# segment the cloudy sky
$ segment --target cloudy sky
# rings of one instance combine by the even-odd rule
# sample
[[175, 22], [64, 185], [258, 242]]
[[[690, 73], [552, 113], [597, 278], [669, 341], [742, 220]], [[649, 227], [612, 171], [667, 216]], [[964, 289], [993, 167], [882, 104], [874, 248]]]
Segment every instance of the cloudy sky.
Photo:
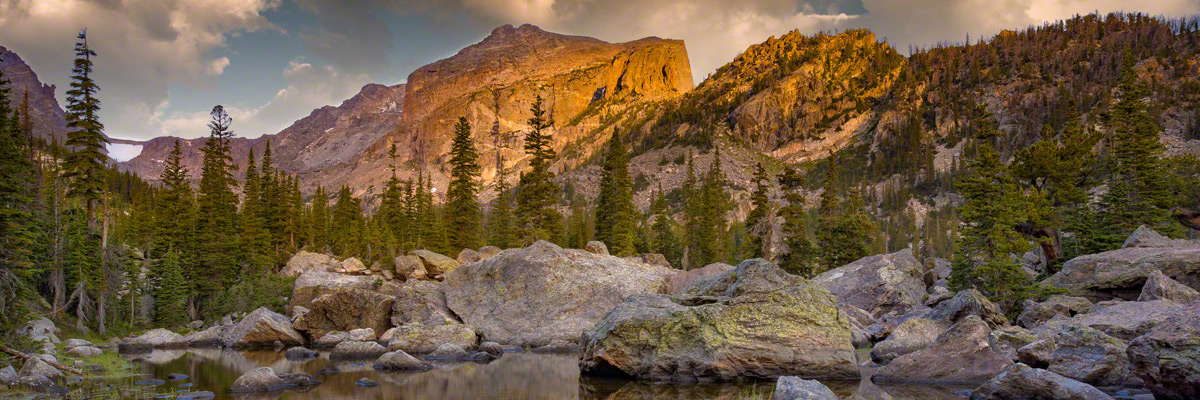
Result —
[[62, 104], [77, 30], [87, 27], [91, 46], [99, 53], [95, 76], [102, 89], [102, 119], [111, 137], [142, 139], [165, 135], [196, 137], [207, 134], [205, 126], [211, 106], [221, 104], [232, 110], [236, 134], [249, 137], [276, 132], [320, 106], [340, 104], [367, 83], [398, 84], [419, 66], [454, 54], [458, 49], [479, 41], [498, 25], [531, 23], [550, 31], [590, 36], [609, 41], [625, 41], [651, 36], [686, 40], [696, 83], [750, 45], [795, 29], [808, 33], [866, 27], [905, 53], [909, 44], [922, 45], [993, 35], [1003, 29], [1018, 28], [1093, 11], [1138, 11], [1157, 15], [1188, 16], [1200, 13], [1200, 0], [610, 0], [17, 0], [0, 0], [0, 43], [21, 55], [47, 83], [56, 84]]

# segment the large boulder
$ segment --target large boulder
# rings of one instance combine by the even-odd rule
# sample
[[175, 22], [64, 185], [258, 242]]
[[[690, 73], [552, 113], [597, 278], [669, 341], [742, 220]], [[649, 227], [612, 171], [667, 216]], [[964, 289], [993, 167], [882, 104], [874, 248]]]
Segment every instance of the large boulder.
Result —
[[990, 327], [978, 315], [969, 315], [956, 323], [948, 330], [940, 335], [929, 347], [897, 357], [880, 369], [875, 376], [876, 380], [900, 382], [913, 382], [963, 384], [972, 384], [986, 381], [1012, 365], [1013, 361], [991, 344]]
[[102, 350], [96, 347], [92, 346], [77, 346], [67, 350], [67, 354], [75, 357], [88, 358], [97, 356], [102, 354]]
[[433, 277], [448, 274], [459, 267], [459, 263], [450, 257], [427, 250], [420, 249], [409, 252], [408, 254], [419, 258], [422, 262], [428, 276]]
[[1182, 310], [1184, 306], [1177, 303], [1165, 300], [1155, 300], [1146, 302], [1108, 302], [1096, 304], [1086, 313], [1070, 318], [1057, 317], [1041, 325], [1034, 331], [1044, 334], [1054, 335], [1068, 325], [1080, 325], [1090, 327], [1122, 340], [1129, 340], [1144, 334], [1157, 325]]
[[699, 279], [721, 274], [732, 270], [736, 267], [728, 264], [718, 262], [703, 267], [674, 274], [669, 277], [670, 292], [675, 292], [680, 291]]
[[1160, 271], [1171, 278], [1194, 289], [1200, 289], [1200, 241], [1170, 240], [1147, 229], [1141, 228], [1135, 232], [1121, 249], [1078, 257], [1065, 262], [1059, 272], [1043, 281], [1042, 284], [1065, 289], [1074, 295], [1086, 297], [1095, 301], [1110, 300], [1114, 298], [1129, 300], [1137, 299], [1145, 282], [1154, 271]]
[[1043, 302], [1038, 302], [1031, 300], [1023, 301], [1023, 312], [1017, 317], [1017, 323], [1026, 328], [1033, 329], [1056, 316], [1072, 317], [1077, 314], [1085, 312], [1094, 304], [1086, 298], [1060, 295], [1052, 295]]
[[1200, 292], [1174, 280], [1169, 277], [1160, 270], [1155, 270], [1149, 276], [1137, 300], [1142, 301], [1165, 300], [1173, 301], [1182, 304], [1187, 304], [1200, 299]]
[[465, 248], [460, 251], [458, 255], [455, 259], [459, 264], [466, 264], [474, 262], [479, 261], [480, 257], [479, 253], [473, 249]]
[[447, 324], [428, 326], [417, 323], [396, 327], [388, 344], [388, 350], [400, 350], [410, 353], [428, 353], [433, 351], [443, 344], [454, 344], [466, 349], [474, 348], [478, 341], [476, 333], [470, 326], [462, 324]]
[[273, 369], [269, 367], [261, 367], [249, 371], [237, 378], [230, 388], [231, 392], [236, 393], [259, 392], [265, 392], [282, 389], [287, 387], [287, 383], [275, 373]]
[[643, 379], [685, 381], [724, 381], [751, 378], [772, 378], [791, 375], [811, 379], [857, 379], [858, 373], [849, 322], [839, 310], [836, 298], [820, 284], [788, 274], [775, 265], [761, 259], [745, 260], [737, 269], [722, 274], [705, 289], [692, 294], [659, 295], [634, 295], [610, 312], [583, 335], [580, 367], [586, 373], [616, 374]]
[[188, 347], [188, 342], [183, 336], [165, 329], [160, 328], [151, 330], [141, 335], [134, 337], [125, 339], [120, 342], [118, 346], [120, 352], [143, 351], [155, 349], [178, 348], [184, 348]]
[[76, 347], [86, 346], [90, 346], [95, 347], [95, 345], [89, 341], [82, 339], [71, 338], [63, 342], [64, 348], [69, 350]]
[[305, 343], [304, 336], [294, 329], [289, 318], [269, 310], [264, 307], [260, 307], [244, 317], [236, 324], [224, 330], [220, 336], [221, 343], [226, 347], [237, 348], [273, 346], [276, 341], [288, 346], [301, 345]]
[[300, 251], [291, 257], [281, 272], [282, 275], [290, 277], [298, 277], [304, 273], [310, 271], [320, 271], [324, 272], [330, 269], [341, 265], [333, 256], [305, 251]]
[[376, 369], [395, 370], [423, 370], [433, 368], [429, 364], [416, 358], [401, 350], [396, 350], [384, 354], [377, 359], [372, 366]]
[[1072, 379], [1098, 386], [1140, 386], [1141, 382], [1134, 377], [1126, 353], [1127, 345], [1120, 340], [1089, 327], [1083, 326], [1066, 326], [1054, 339], [1055, 350], [1050, 356], [1048, 370]]
[[394, 258], [393, 262], [394, 266], [395, 275], [406, 280], [418, 280], [430, 278], [420, 257], [412, 255], [402, 255]]
[[349, 257], [344, 260], [336, 267], [332, 268], [331, 272], [334, 272], [346, 274], [367, 274], [368, 269], [361, 260], [354, 257]]
[[59, 382], [63, 381], [64, 375], [60, 371], [47, 363], [40, 358], [34, 357], [29, 357], [24, 363], [18, 374], [18, 378], [37, 377], [44, 377], [52, 381]]
[[8, 365], [3, 368], [0, 368], [0, 384], [7, 386], [13, 386], [17, 384], [19, 377], [16, 370], [10, 365]]
[[1043, 369], [1036, 369], [1024, 364], [1015, 364], [985, 383], [970, 394], [970, 400], [1112, 400], [1112, 397], [1092, 386]]
[[508, 249], [489, 259], [460, 267], [449, 274], [445, 282], [445, 296], [450, 310], [488, 340], [510, 345], [535, 347], [547, 344], [555, 339], [576, 342], [582, 332], [631, 295], [663, 292], [667, 285], [667, 277], [675, 273], [670, 269], [637, 263], [631, 263], [616, 257], [593, 254], [580, 250], [564, 249], [546, 241], [539, 241], [524, 249]]
[[215, 346], [220, 343], [220, 335], [226, 327], [218, 325], [204, 330], [190, 333], [184, 337], [190, 347], [202, 347]]
[[969, 289], [957, 293], [954, 297], [938, 304], [927, 317], [933, 320], [951, 323], [956, 323], [965, 317], [973, 315], [979, 317], [993, 327], [1008, 325], [1008, 320], [998, 307], [977, 290]]
[[373, 341], [345, 341], [336, 345], [330, 353], [330, 359], [364, 359], [377, 357], [387, 352], [387, 349], [378, 343]]
[[396, 326], [417, 323], [432, 326], [460, 322], [453, 314], [447, 306], [443, 283], [434, 281], [410, 280], [403, 283], [397, 292], [391, 311], [391, 325]]
[[875, 345], [870, 354], [872, 359], [879, 363], [886, 363], [899, 356], [906, 354], [928, 347], [945, 331], [949, 328], [950, 323], [923, 318], [913, 318], [905, 321], [892, 330], [891, 334], [883, 341]]
[[605, 243], [598, 241], [590, 241], [585, 244], [584, 250], [594, 254], [609, 255], [609, 251]]
[[[322, 337], [326, 333], [332, 331], [347, 331], [360, 328], [370, 328], [377, 332], [383, 332], [391, 326], [391, 314], [395, 297], [368, 290], [346, 287], [335, 287], [313, 286], [297, 289], [290, 305], [293, 309], [298, 306], [310, 310], [296, 318], [294, 328], [307, 333], [311, 337]], [[305, 303], [304, 299], [311, 299]]]
[[839, 398], [834, 392], [818, 381], [814, 380], [807, 380], [793, 376], [786, 376], [778, 379], [772, 396], [772, 400], [838, 400]]
[[923, 280], [924, 268], [908, 248], [895, 253], [866, 257], [818, 275], [814, 280], [829, 289], [842, 303], [849, 304], [867, 311], [877, 318], [894, 310], [903, 311], [910, 307], [923, 305], [923, 296], [927, 292]]
[[1200, 302], [1194, 302], [1163, 322], [1156, 325], [1145, 334], [1132, 340], [1127, 349], [1127, 356], [1131, 363], [1135, 372], [1159, 400], [1176, 400], [1200, 398]]

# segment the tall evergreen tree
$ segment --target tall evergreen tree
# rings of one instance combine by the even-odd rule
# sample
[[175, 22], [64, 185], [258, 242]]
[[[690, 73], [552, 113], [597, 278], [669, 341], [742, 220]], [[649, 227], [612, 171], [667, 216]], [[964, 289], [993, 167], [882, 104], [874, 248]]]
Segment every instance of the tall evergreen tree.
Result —
[[155, 304], [155, 319], [161, 326], [175, 326], [187, 322], [186, 301], [188, 294], [188, 285], [183, 273], [179, 254], [174, 251], [168, 251], [161, 262], [159, 277], [153, 293]]
[[769, 218], [773, 211], [769, 199], [769, 183], [771, 179], [760, 161], [756, 167], [752, 182], [754, 189], [750, 197], [752, 208], [745, 220], [746, 227], [749, 233], [748, 256], [752, 258], [765, 257], [766, 242], [770, 237], [771, 224]]
[[10, 90], [8, 86], [9, 82], [0, 71], [0, 346], [8, 341], [7, 332], [16, 332], [18, 323], [23, 323], [26, 312], [23, 301], [33, 294], [29, 287], [37, 272], [33, 251], [37, 232], [35, 230], [36, 206], [34, 198], [38, 188], [31, 186], [36, 181], [35, 172], [31, 164], [29, 154], [32, 150], [21, 133], [16, 114], [12, 112], [8, 97]]
[[446, 228], [448, 245], [451, 250], [479, 247], [480, 238], [478, 237], [482, 220], [478, 199], [480, 168], [478, 161], [478, 154], [473, 143], [470, 125], [465, 117], [460, 117], [456, 125], [450, 160], [452, 178], [448, 186], [446, 202]]
[[203, 148], [203, 162], [198, 196], [197, 233], [200, 250], [195, 283], [199, 292], [214, 294], [236, 280], [238, 269], [237, 257], [238, 239], [237, 216], [237, 197], [232, 187], [237, 184], [232, 174], [235, 168], [230, 151], [230, 140], [234, 134], [231, 128], [232, 120], [221, 105], [216, 105], [211, 112], [210, 133]]
[[[264, 210], [268, 199], [263, 192], [265, 182], [267, 177], [260, 175], [256, 162], [253, 147], [247, 153], [247, 164], [242, 191], [243, 197], [240, 219], [240, 234], [241, 244], [240, 249], [245, 256], [248, 268], [247, 273], [251, 274], [267, 272], [270, 262], [270, 235]], [[264, 167], [269, 166], [264, 162]], [[264, 168], [263, 173], [268, 172]]]
[[516, 246], [517, 236], [513, 205], [513, 197], [511, 191], [511, 185], [508, 181], [508, 172], [500, 162], [494, 186], [496, 194], [488, 220], [488, 226], [491, 233], [490, 243], [495, 246], [504, 249]]
[[318, 185], [314, 193], [310, 212], [309, 213], [309, 242], [315, 251], [320, 252], [328, 251], [329, 239], [329, 227], [330, 219], [328, 207], [328, 196], [322, 186]]
[[848, 190], [844, 201], [840, 194], [840, 186], [836, 166], [840, 160], [836, 157], [830, 160], [825, 179], [819, 210], [818, 224], [816, 234], [820, 264], [819, 270], [814, 272], [818, 273], [847, 264], [867, 255], [870, 250], [870, 234], [874, 227], [866, 213], [862, 198], [857, 190]]
[[519, 218], [523, 243], [528, 244], [538, 240], [559, 240], [562, 236], [562, 215], [556, 208], [560, 188], [552, 182], [553, 174], [550, 170], [551, 164], [556, 156], [555, 152], [551, 146], [551, 137], [548, 131], [552, 124], [546, 118], [542, 98], [538, 95], [531, 109], [532, 116], [528, 121], [530, 129], [526, 136], [524, 145], [525, 151], [530, 157], [529, 170], [521, 174], [517, 198], [517, 214]]
[[802, 192], [805, 181], [803, 173], [797, 168], [788, 166], [778, 178], [779, 185], [783, 193], [783, 199], [788, 203], [779, 210], [783, 221], [781, 228], [788, 251], [781, 257], [780, 266], [790, 273], [808, 277], [815, 277], [819, 272], [819, 264], [816, 258], [816, 251], [808, 235], [805, 209], [806, 200]]
[[[721, 159], [718, 147], [714, 147], [714, 156], [709, 168], [702, 180], [689, 186], [687, 191], [688, 201], [686, 212], [687, 231], [689, 236], [689, 248], [687, 258], [688, 269], [700, 267], [714, 262], [725, 261], [729, 248], [727, 214], [733, 205], [724, 189], [727, 185], [721, 167]], [[685, 183], [695, 182], [694, 173], [689, 162], [689, 177]]]
[[600, 191], [597, 198], [595, 221], [595, 238], [605, 243], [614, 254], [620, 256], [633, 255], [636, 250], [634, 246], [637, 230], [637, 210], [633, 203], [633, 185], [628, 169], [629, 156], [618, 133], [614, 132], [610, 140], [601, 173]]
[[71, 149], [64, 161], [65, 175], [70, 181], [67, 192], [85, 203], [90, 226], [96, 230], [96, 204], [105, 188], [103, 173], [107, 160], [105, 149], [109, 142], [102, 132], [104, 128], [98, 117], [101, 102], [95, 97], [100, 89], [91, 77], [93, 65], [91, 58], [97, 56], [87, 43], [86, 30], [80, 32], [75, 48], [75, 57], [72, 73], [71, 89], [66, 92], [67, 96], [66, 116], [68, 127], [66, 146]]
[[352, 196], [348, 186], [343, 185], [339, 192], [334, 206], [330, 228], [333, 250], [335, 254], [345, 257], [354, 257], [359, 255], [363, 238], [364, 222], [360, 200]]
[[675, 265], [679, 265], [679, 259], [682, 255], [679, 245], [678, 239], [674, 233], [673, 226], [669, 212], [667, 200], [660, 183], [650, 207], [650, 213], [654, 219], [652, 227], [652, 251], [662, 254], [666, 258]]

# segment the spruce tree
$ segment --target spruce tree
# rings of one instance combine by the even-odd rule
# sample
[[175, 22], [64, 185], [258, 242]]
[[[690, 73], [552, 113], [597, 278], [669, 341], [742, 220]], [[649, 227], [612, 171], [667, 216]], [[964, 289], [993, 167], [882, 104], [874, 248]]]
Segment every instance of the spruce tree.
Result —
[[521, 175], [517, 197], [517, 211], [523, 243], [529, 244], [537, 240], [561, 240], [563, 216], [556, 208], [559, 188], [552, 180], [554, 176], [550, 169], [552, 163], [556, 155], [551, 146], [551, 137], [548, 130], [552, 124], [546, 118], [542, 98], [538, 95], [531, 109], [531, 117], [528, 121], [530, 131], [526, 134], [524, 146], [526, 154], [530, 156], [529, 169]]
[[[32, 186], [37, 180], [29, 156], [31, 149], [21, 133], [16, 114], [12, 112], [8, 97], [9, 93], [8, 82], [0, 71], [0, 206], [0, 277], [0, 332], [16, 332], [17, 324], [25, 322], [24, 299], [33, 294], [28, 285], [34, 281], [37, 271], [33, 251], [37, 237], [36, 226], [35, 195], [38, 189]], [[7, 334], [0, 333], [0, 344], [5, 344]]]
[[160, 271], [157, 283], [152, 293], [155, 301], [155, 320], [161, 326], [176, 326], [188, 321], [186, 310], [188, 291], [188, 285], [183, 273], [179, 254], [174, 251], [168, 251], [164, 257], [158, 269]]
[[654, 219], [652, 230], [653, 243], [651, 247], [652, 251], [662, 254], [666, 258], [674, 265], [680, 265], [679, 259], [682, 255], [678, 241], [673, 229], [667, 201], [665, 194], [662, 189], [661, 184], [659, 184], [650, 208], [650, 212]]
[[91, 58], [97, 56], [87, 43], [86, 30], [80, 32], [75, 49], [74, 67], [72, 73], [71, 89], [66, 92], [67, 96], [66, 117], [68, 128], [66, 146], [71, 149], [64, 161], [65, 176], [69, 179], [68, 194], [78, 198], [85, 204], [90, 226], [96, 230], [96, 204], [105, 188], [103, 173], [107, 160], [105, 149], [109, 142], [102, 132], [104, 128], [98, 118], [100, 102], [95, 96], [100, 89], [91, 77], [93, 65]]
[[618, 133], [614, 132], [610, 141], [601, 173], [600, 191], [597, 198], [595, 221], [595, 238], [605, 243], [613, 254], [620, 256], [633, 255], [636, 251], [634, 245], [637, 232], [637, 210], [633, 203], [633, 192], [632, 181], [628, 169], [629, 156]]
[[343, 257], [359, 257], [363, 238], [364, 222], [360, 200], [353, 197], [348, 186], [344, 185], [339, 192], [334, 206], [330, 228], [330, 232], [334, 254]]
[[756, 166], [752, 182], [754, 189], [750, 198], [752, 208], [745, 220], [746, 228], [749, 234], [749, 242], [747, 246], [750, 258], [760, 258], [765, 256], [766, 240], [770, 239], [770, 216], [773, 210], [769, 201], [769, 183], [771, 179], [760, 161]]
[[[240, 219], [240, 234], [241, 244], [240, 249], [243, 253], [248, 264], [247, 274], [253, 274], [266, 272], [270, 263], [270, 237], [264, 211], [266, 197], [263, 192], [265, 176], [260, 175], [256, 162], [253, 147], [247, 153], [247, 164], [242, 191], [243, 197]], [[264, 167], [269, 166], [264, 162]]]
[[451, 177], [446, 196], [446, 215], [445, 219], [448, 245], [451, 250], [459, 250], [469, 248], [479, 248], [479, 235], [482, 218], [478, 200], [480, 169], [478, 162], [478, 154], [473, 143], [470, 125], [465, 117], [460, 117], [455, 127], [455, 132], [450, 157]]
[[328, 196], [322, 186], [318, 185], [314, 193], [311, 206], [308, 225], [309, 229], [309, 242], [315, 252], [327, 252], [329, 244], [329, 228], [330, 218], [328, 208]]
[[[719, 148], [714, 147], [713, 160], [703, 179], [686, 192], [690, 198], [688, 209], [688, 231], [690, 239], [690, 248], [687, 256], [689, 269], [700, 267], [716, 262], [724, 261], [729, 251], [727, 214], [733, 205], [724, 189], [727, 185], [722, 171]], [[689, 181], [696, 181], [689, 163]]]
[[780, 209], [780, 216], [784, 219], [781, 228], [785, 244], [788, 251], [781, 257], [780, 264], [781, 268], [790, 273], [811, 278], [819, 273], [819, 264], [816, 258], [816, 250], [808, 236], [805, 207], [806, 200], [802, 192], [805, 181], [803, 173], [797, 168], [788, 166], [778, 178], [778, 182], [787, 204]]
[[488, 227], [491, 233], [490, 243], [502, 249], [510, 248], [516, 246], [517, 233], [512, 201], [511, 185], [508, 181], [508, 173], [501, 162], [498, 168], [496, 179], [494, 183], [494, 189], [496, 194], [488, 220]]
[[238, 247], [237, 209], [237, 197], [233, 189], [236, 182], [233, 176], [234, 165], [231, 157], [229, 140], [234, 136], [230, 128], [232, 121], [222, 106], [218, 105], [211, 111], [210, 134], [203, 148], [203, 162], [198, 195], [197, 233], [200, 250], [195, 283], [199, 290], [213, 294], [236, 280], [238, 268], [236, 251]]

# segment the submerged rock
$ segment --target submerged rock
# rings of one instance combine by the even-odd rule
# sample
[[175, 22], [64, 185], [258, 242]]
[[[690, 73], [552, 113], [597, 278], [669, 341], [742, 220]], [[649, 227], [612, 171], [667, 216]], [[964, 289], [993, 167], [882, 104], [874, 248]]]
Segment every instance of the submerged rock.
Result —
[[824, 287], [812, 281], [785, 273], [775, 265], [761, 259], [744, 261], [736, 270], [723, 273], [707, 289], [684, 295], [635, 295], [615, 308], [583, 335], [581, 369], [586, 373], [626, 375], [642, 379], [686, 381], [723, 381], [753, 378], [774, 378], [787, 375], [825, 379], [850, 379], [858, 377], [849, 323], [839, 311], [836, 298]]
[[308, 349], [304, 347], [292, 347], [287, 350], [284, 357], [291, 359], [299, 359], [312, 358], [317, 356], [318, 354], [316, 351]]
[[565, 249], [545, 241], [539, 241], [524, 249], [508, 249], [489, 259], [460, 267], [448, 275], [445, 282], [445, 293], [448, 306], [464, 323], [473, 327], [482, 336], [490, 340], [517, 346], [542, 346], [556, 339], [575, 342], [582, 332], [631, 295], [663, 292], [668, 277], [676, 272], [665, 268], [630, 262], [616, 257], [593, 254], [580, 250]]
[[929, 347], [897, 357], [879, 370], [875, 376], [876, 381], [915, 382], [957, 384], [983, 383], [1013, 364], [1011, 359], [1000, 352], [991, 343], [990, 328], [978, 315], [969, 315], [956, 323], [948, 330], [940, 335]]
[[420, 370], [433, 368], [430, 365], [416, 358], [401, 350], [396, 350], [384, 354], [377, 359], [372, 366], [376, 369], [405, 370]]
[[447, 343], [441, 345], [427, 355], [425, 359], [468, 359], [470, 355], [464, 348], [455, 344]]
[[1193, 302], [1174, 316], [1152, 328], [1146, 334], [1132, 340], [1127, 349], [1127, 355], [1136, 373], [1158, 400], [1193, 399], [1200, 398], [1200, 302]]
[[233, 348], [260, 347], [273, 346], [276, 341], [288, 346], [303, 345], [305, 341], [304, 337], [292, 327], [291, 320], [280, 314], [271, 311], [261, 306], [243, 318], [236, 324], [223, 331], [220, 338], [223, 346]]
[[823, 285], [836, 296], [841, 303], [852, 305], [868, 312], [877, 318], [896, 310], [902, 311], [914, 306], [922, 305], [926, 289], [923, 279], [924, 267], [913, 255], [909, 248], [895, 253], [865, 257], [850, 264], [827, 271], [817, 276], [812, 280]]
[[785, 376], [778, 379], [773, 393], [772, 400], [838, 400], [839, 398], [827, 387], [818, 381], [814, 380], [807, 380], [793, 376]]
[[154, 349], [177, 348], [184, 348], [188, 347], [188, 342], [183, 336], [165, 329], [158, 328], [147, 332], [139, 336], [125, 339], [120, 342], [119, 347], [119, 352], [141, 351]]
[[389, 350], [401, 350], [411, 353], [430, 353], [444, 344], [453, 344], [466, 349], [474, 348], [478, 340], [475, 331], [469, 326], [462, 324], [448, 324], [432, 326], [427, 326], [419, 324], [411, 324], [395, 328], [393, 335], [388, 345]]
[[230, 387], [230, 391], [234, 393], [259, 392], [264, 392], [282, 389], [286, 387], [287, 383], [277, 375], [272, 368], [268, 367], [257, 368], [245, 373], [237, 379]]
[[1043, 369], [1035, 369], [1023, 364], [1015, 364], [985, 383], [970, 394], [970, 400], [1112, 400], [1112, 397], [1092, 386], [1057, 374]]
[[288, 387], [308, 387], [320, 385], [323, 382], [312, 375], [302, 372], [291, 373], [279, 374], [278, 376]]

